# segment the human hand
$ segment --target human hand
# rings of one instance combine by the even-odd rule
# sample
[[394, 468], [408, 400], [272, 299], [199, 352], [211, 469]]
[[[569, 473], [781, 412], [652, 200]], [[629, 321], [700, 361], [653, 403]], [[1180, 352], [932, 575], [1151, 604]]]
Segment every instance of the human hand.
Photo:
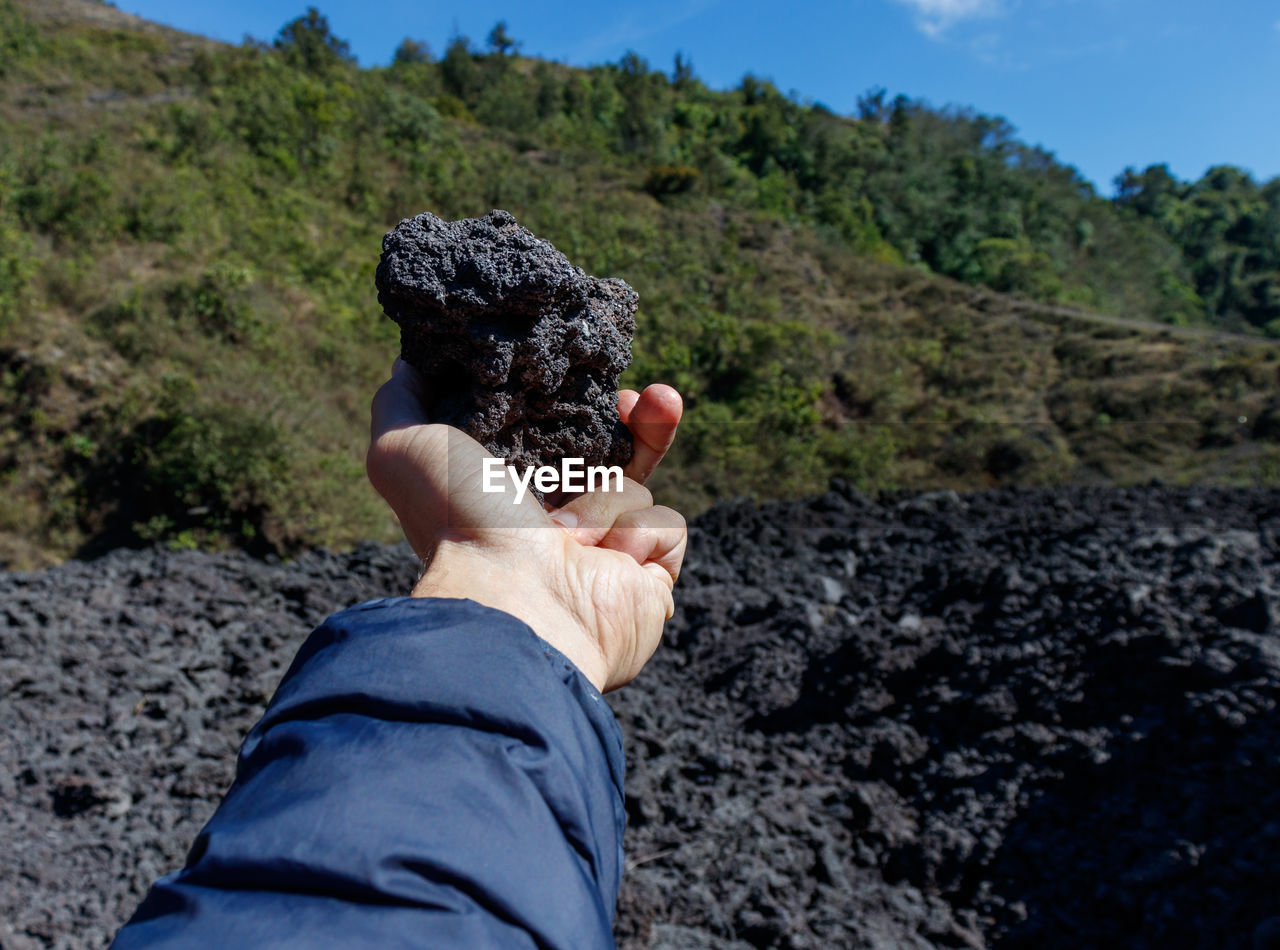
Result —
[[413, 368], [397, 359], [391, 378], [374, 396], [367, 470], [371, 482], [395, 512], [413, 549], [427, 566], [413, 596], [465, 597], [512, 614], [565, 654], [603, 692], [625, 684], [638, 673], [659, 644], [663, 623], [673, 612], [672, 589], [683, 558], [688, 534], [683, 517], [670, 508], [655, 506], [644, 484], [673, 441], [682, 410], [679, 394], [662, 384], [619, 394], [619, 413], [635, 437], [635, 455], [626, 468], [623, 491], [580, 494], [559, 509], [545, 510], [531, 493], [519, 498], [505, 478], [500, 491], [481, 491], [487, 450], [460, 430], [426, 422], [423, 409], [424, 381]]

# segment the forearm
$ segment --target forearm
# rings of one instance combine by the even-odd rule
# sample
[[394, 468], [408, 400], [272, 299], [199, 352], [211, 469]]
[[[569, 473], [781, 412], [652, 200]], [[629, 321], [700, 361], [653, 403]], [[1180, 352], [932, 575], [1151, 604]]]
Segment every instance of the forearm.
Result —
[[621, 868], [622, 756], [620, 733], [601, 697], [563, 656], [507, 615], [465, 602], [400, 598], [361, 606], [330, 618], [303, 646], [266, 714], [244, 743], [234, 786], [193, 847], [187, 868], [159, 883], [114, 945], [118, 948], [260, 946], [336, 947], [451, 946], [611, 946], [610, 928]]

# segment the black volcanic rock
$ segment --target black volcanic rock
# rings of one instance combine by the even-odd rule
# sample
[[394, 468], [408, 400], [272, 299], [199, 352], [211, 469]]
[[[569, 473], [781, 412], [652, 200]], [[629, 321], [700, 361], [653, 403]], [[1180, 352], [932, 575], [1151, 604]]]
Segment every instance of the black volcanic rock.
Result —
[[[623, 950], [1009, 947], [1250, 950], [1280, 946], [1280, 714], [1280, 491], [1081, 488], [868, 498], [839, 485], [820, 497], [786, 504], [717, 506], [696, 520], [664, 645], [635, 683], [609, 697], [627, 739], [627, 863], [615, 932]], [[313, 553], [281, 565], [223, 553], [125, 551], [32, 574], [0, 574], [0, 948], [102, 948], [154, 878], [175, 868], [233, 776], [235, 752], [307, 633], [333, 609], [410, 588], [418, 565], [407, 547], [366, 546], [344, 555]]]
[[387, 315], [401, 327], [402, 357], [422, 373], [429, 387], [427, 411], [431, 419], [465, 430], [493, 453], [521, 469], [530, 465], [555, 465], [562, 457], [583, 458], [587, 465], [624, 465], [632, 455], [632, 438], [617, 413], [618, 377], [629, 364], [638, 296], [623, 280], [589, 277], [548, 242], [537, 238], [505, 211], [495, 210], [480, 218], [447, 222], [427, 212], [404, 220], [385, 236], [376, 279], [379, 301]]

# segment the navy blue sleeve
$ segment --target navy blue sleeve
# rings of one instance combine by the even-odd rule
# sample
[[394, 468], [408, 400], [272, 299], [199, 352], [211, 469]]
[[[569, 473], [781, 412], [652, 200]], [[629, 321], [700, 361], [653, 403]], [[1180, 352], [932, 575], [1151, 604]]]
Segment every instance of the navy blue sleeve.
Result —
[[621, 875], [624, 759], [620, 732], [606, 702], [570, 661], [512, 616], [465, 600], [396, 598], [369, 602], [334, 615], [309, 637], [241, 750], [234, 784], [192, 847], [185, 869], [159, 880], [113, 944], [114, 950], [237, 948], [567, 948], [614, 947], [611, 928]]

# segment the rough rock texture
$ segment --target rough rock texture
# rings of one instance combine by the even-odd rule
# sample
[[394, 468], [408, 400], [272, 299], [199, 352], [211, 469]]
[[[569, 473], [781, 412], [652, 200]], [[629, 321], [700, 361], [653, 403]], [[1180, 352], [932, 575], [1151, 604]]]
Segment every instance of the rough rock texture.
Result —
[[405, 220], [385, 236], [376, 282], [383, 311], [401, 327], [402, 357], [424, 374], [430, 388], [428, 411], [433, 419], [465, 430], [492, 452], [518, 467], [555, 464], [565, 457], [584, 458], [587, 465], [624, 465], [632, 455], [631, 433], [619, 420], [617, 410], [618, 375], [629, 365], [638, 296], [623, 280], [589, 277], [548, 242], [538, 239], [505, 211], [495, 210], [480, 218], [446, 222], [427, 212]]
[[[667, 643], [638, 682], [611, 697], [628, 738], [628, 861], [616, 932], [626, 950], [777, 947], [1273, 948], [1280, 945], [1280, 605], [1280, 492], [1143, 489], [945, 494], [870, 500], [841, 488], [799, 504], [718, 507], [697, 521]], [[125, 552], [32, 575], [0, 575], [0, 948], [101, 947], [153, 878], [175, 866], [231, 776], [233, 752], [309, 628], [337, 606], [408, 587], [414, 566], [405, 548], [364, 547], [346, 556], [309, 555], [288, 566], [196, 553]]]

